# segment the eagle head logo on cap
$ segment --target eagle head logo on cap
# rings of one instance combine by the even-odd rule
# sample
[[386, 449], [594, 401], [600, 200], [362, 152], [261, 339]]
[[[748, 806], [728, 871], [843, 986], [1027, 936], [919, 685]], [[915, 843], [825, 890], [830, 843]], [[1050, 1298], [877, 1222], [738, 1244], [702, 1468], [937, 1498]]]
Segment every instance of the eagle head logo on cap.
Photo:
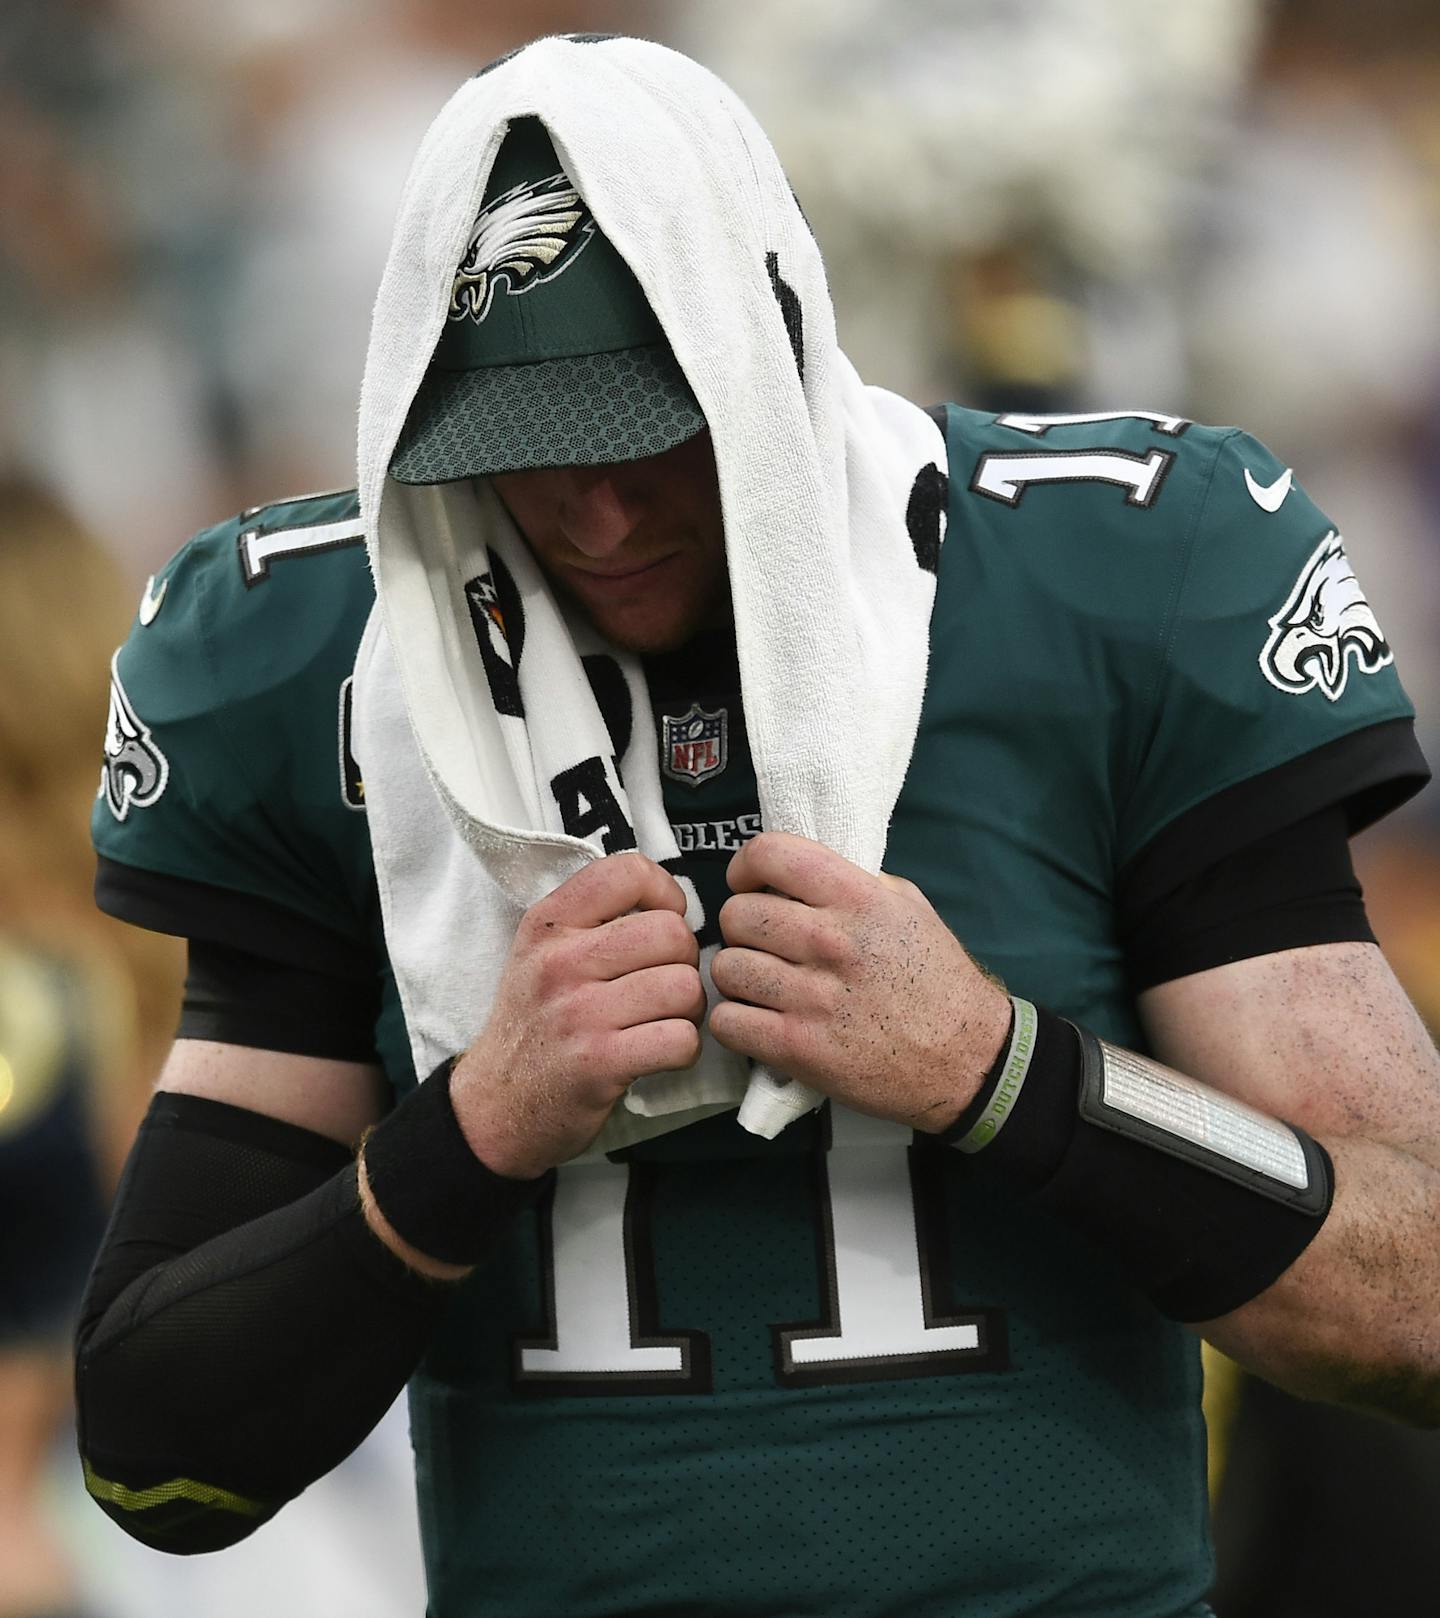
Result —
[[541, 120], [530, 116], [516, 119], [501, 142], [450, 284], [447, 318], [397, 441], [389, 472], [400, 483], [425, 484], [535, 468], [607, 464], [663, 453], [705, 428], [705, 417], [637, 278], [598, 225]]
[[511, 294], [520, 294], [565, 272], [577, 259], [594, 234], [594, 223], [568, 176], [562, 171], [537, 181], [519, 184], [485, 205], [477, 217], [452, 288], [449, 319], [483, 322], [489, 314], [497, 286], [503, 283]]

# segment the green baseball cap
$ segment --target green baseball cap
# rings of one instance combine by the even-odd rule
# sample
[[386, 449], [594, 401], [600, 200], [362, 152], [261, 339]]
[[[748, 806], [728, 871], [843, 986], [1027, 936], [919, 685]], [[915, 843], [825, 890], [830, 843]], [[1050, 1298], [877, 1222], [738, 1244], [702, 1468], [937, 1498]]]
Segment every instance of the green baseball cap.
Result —
[[401, 483], [428, 484], [521, 469], [613, 463], [661, 453], [704, 428], [704, 415], [634, 275], [601, 232], [560, 163], [542, 122], [529, 116], [513, 122], [497, 154], [483, 203], [455, 278], [447, 322], [401, 432], [389, 471]]

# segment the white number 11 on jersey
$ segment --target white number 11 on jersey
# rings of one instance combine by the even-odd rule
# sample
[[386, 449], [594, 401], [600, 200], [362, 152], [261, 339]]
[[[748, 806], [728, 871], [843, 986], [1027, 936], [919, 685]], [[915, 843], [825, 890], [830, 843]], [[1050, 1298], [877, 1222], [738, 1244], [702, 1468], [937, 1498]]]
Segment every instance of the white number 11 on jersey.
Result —
[[[777, 1380], [792, 1386], [1003, 1368], [1007, 1360], [1003, 1314], [992, 1308], [942, 1314], [939, 1304], [948, 1267], [934, 1182], [910, 1151], [911, 1133], [897, 1125], [832, 1107], [832, 1144], [825, 1156], [818, 1201], [821, 1321], [771, 1326]], [[639, 1170], [602, 1162], [569, 1166], [559, 1173], [542, 1263], [550, 1333], [517, 1343], [514, 1372], [518, 1387], [571, 1393], [709, 1392], [709, 1345], [704, 1333], [658, 1331], [647, 1203]]]

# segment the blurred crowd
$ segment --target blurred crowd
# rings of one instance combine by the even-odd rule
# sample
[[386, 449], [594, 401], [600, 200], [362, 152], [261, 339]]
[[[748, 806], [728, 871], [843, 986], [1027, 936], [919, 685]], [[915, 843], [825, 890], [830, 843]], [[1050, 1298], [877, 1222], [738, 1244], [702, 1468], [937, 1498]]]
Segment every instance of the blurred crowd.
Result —
[[[1425, 0], [1222, 0], [1166, 8], [1145, 0], [906, 0], [436, 0], [241, 0], [211, 8], [174, 0], [5, 0], [0, 17], [0, 592], [0, 879], [0, 1077], [44, 1005], [52, 1039], [23, 1046], [47, 1081], [30, 1121], [66, 1100], [84, 1113], [100, 1207], [168, 1036], [178, 960], [86, 911], [84, 820], [98, 765], [106, 663], [146, 579], [193, 530], [259, 501], [352, 483], [355, 412], [370, 309], [404, 172], [424, 127], [457, 83], [495, 55], [546, 31], [625, 31], [660, 39], [693, 53], [741, 90], [771, 134], [827, 257], [842, 341], [864, 377], [927, 403], [945, 397], [989, 409], [1151, 408], [1243, 425], [1265, 439], [1339, 525], [1417, 705], [1426, 752], [1440, 754], [1440, 16]], [[242, 1546], [218, 1573], [166, 1571], [73, 1501], [67, 1482], [37, 1483], [46, 1440], [65, 1418], [51, 1352], [20, 1431], [0, 1340], [0, 1618], [33, 1618], [35, 1594], [6, 1586], [6, 1534], [57, 1535], [33, 1576], [95, 1618], [248, 1612], [264, 1599], [278, 1615], [419, 1611], [414, 1553], [371, 1569], [366, 1522], [393, 1524], [409, 1489], [403, 1426], [268, 1529], [262, 1554]], [[1418, 1005], [1440, 1029], [1440, 790], [1433, 788], [1357, 848], [1373, 922]], [[1264, 1485], [1264, 1421], [1288, 1422], [1241, 1388], [1230, 1515], [1221, 1490], [1221, 1550], [1260, 1589], [1254, 1544], [1284, 1491]], [[1361, 1427], [1355, 1476], [1404, 1465], [1413, 1501], [1437, 1498], [1435, 1446], [1385, 1451]], [[1301, 1424], [1287, 1436], [1296, 1488], [1308, 1455], [1347, 1454], [1345, 1433]], [[1231, 1591], [1220, 1618], [1290, 1611]], [[0, 1176], [9, 1097], [0, 1083]]]

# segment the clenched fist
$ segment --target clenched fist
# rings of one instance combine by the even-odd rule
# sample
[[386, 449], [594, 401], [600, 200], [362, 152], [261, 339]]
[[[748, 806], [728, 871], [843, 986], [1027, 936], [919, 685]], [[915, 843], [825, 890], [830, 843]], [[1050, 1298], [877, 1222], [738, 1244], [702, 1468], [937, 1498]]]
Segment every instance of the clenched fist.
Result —
[[1006, 1037], [1011, 1010], [1005, 990], [977, 966], [919, 889], [903, 878], [870, 874], [820, 844], [785, 833], [767, 832], [748, 843], [727, 868], [732, 896], [718, 917], [725, 943], [712, 962], [713, 982], [726, 999], [712, 1009], [708, 1026], [719, 1041], [856, 1109], [931, 1133], [945, 1129], [972, 1099]]
[[516, 933], [490, 1019], [454, 1069], [450, 1090], [457, 1118], [471, 1148], [495, 1173], [530, 1179], [581, 1152], [592, 1142], [630, 1083], [641, 1075], [693, 1065], [700, 1053], [699, 1023], [706, 1008], [697, 941], [684, 919], [686, 897], [673, 876], [638, 852], [601, 858], [573, 876], [526, 912]]

